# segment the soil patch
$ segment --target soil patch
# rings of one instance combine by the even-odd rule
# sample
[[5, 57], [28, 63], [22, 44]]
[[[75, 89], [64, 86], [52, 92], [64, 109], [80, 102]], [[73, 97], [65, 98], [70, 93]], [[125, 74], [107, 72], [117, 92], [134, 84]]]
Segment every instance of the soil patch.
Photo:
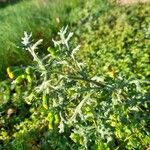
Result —
[[150, 3], [150, 0], [118, 0], [117, 2], [122, 5], [128, 5], [138, 3]]

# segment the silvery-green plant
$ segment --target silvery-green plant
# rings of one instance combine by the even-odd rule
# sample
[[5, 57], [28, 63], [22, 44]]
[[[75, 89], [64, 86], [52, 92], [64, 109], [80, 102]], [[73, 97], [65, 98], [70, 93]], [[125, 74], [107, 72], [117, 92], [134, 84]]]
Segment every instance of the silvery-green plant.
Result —
[[[143, 125], [135, 114], [139, 115], [141, 106], [146, 107], [147, 103], [147, 100], [144, 96], [146, 92], [142, 90], [141, 85], [143, 84], [142, 81], [135, 79], [127, 80], [122, 75], [118, 75], [115, 79], [105, 76], [102, 77], [97, 75], [91, 77], [86, 69], [87, 64], [80, 60], [78, 54], [80, 51], [80, 45], [75, 47], [70, 41], [73, 35], [73, 32], [67, 33], [68, 26], [61, 29], [58, 33], [58, 40], [52, 39], [55, 47], [49, 47], [48, 50], [49, 54], [41, 58], [38, 54], [36, 50], [43, 40], [41, 39], [34, 43], [32, 39], [31, 40], [32, 35], [25, 32], [22, 41], [25, 49], [32, 55], [34, 63], [32, 66], [35, 75], [35, 79], [34, 85], [28, 96], [26, 93], [24, 98], [28, 104], [35, 103], [37, 107], [43, 105], [47, 112], [47, 119], [49, 123], [49, 129], [54, 129], [54, 121], [60, 134], [64, 134], [70, 129], [70, 137], [75, 143], [80, 145], [84, 149], [89, 149], [93, 143], [97, 144], [97, 148], [103, 142], [109, 145], [109, 147], [113, 148], [115, 139], [121, 130], [118, 125], [120, 121], [125, 126], [124, 133], [127, 134], [128, 139], [135, 131], [140, 130]], [[128, 132], [131, 120], [134, 120], [138, 125]], [[142, 116], [143, 118], [146, 114], [144, 112]], [[124, 137], [125, 135], [118, 135]], [[134, 115], [130, 115], [131, 112]]]

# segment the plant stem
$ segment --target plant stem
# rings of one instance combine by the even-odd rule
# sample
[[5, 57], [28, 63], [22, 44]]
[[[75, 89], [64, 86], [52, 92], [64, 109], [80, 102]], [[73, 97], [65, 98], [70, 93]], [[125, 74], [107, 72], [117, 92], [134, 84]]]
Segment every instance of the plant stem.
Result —
[[97, 81], [85, 78], [72, 76], [67, 76], [71, 79], [76, 80], [82, 80], [87, 82], [92, 83], [96, 85], [101, 87], [105, 87], [107, 85], [105, 83], [101, 82], [97, 82]]

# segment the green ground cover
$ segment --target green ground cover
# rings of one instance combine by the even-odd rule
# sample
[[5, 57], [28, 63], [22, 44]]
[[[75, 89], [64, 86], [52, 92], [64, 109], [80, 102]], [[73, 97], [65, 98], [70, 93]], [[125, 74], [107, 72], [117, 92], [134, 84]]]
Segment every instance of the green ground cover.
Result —
[[[5, 59], [6, 64], [0, 63], [4, 69], [11, 64], [17, 66], [7, 68], [7, 75], [9, 79], [0, 82], [0, 149], [19, 150], [42, 150], [108, 150], [120, 150], [124, 149], [131, 150], [148, 150], [150, 147], [150, 92], [149, 80], [150, 70], [149, 60], [150, 38], [150, 5], [146, 4], [127, 6], [118, 6], [114, 4], [99, 0], [77, 2], [77, 1], [57, 0], [46, 7], [39, 5], [38, 0], [29, 2], [25, 1], [18, 3], [12, 7], [8, 6], [0, 11], [5, 14], [6, 10], [15, 11], [16, 18], [17, 22], [7, 14], [7, 18], [2, 17], [7, 28], [0, 24], [0, 32], [5, 37], [2, 41], [2, 48], [1, 58]], [[30, 44], [23, 50], [16, 48], [25, 30], [33, 33], [34, 42]], [[34, 44], [39, 45], [38, 55]], [[8, 21], [10, 19], [13, 25], [13, 31]], [[41, 38], [45, 40], [41, 41], [35, 42]], [[27, 64], [27, 61], [26, 56], [30, 58]], [[32, 10], [30, 13], [26, 10], [31, 10], [31, 6]], [[19, 10], [21, 15], [17, 15]], [[68, 23], [68, 29], [65, 28]], [[24, 63], [25, 66], [19, 66]], [[51, 8], [52, 11], [47, 11]]]

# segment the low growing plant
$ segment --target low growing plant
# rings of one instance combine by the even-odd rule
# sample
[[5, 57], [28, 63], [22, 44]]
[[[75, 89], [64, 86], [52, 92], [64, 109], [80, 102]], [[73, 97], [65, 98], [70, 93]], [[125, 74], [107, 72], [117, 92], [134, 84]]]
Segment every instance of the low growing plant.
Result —
[[[9, 82], [10, 88], [4, 86], [2, 97], [9, 100], [10, 98], [17, 103], [17, 107], [19, 104], [24, 108], [26, 104], [29, 108], [28, 119], [18, 121], [13, 127], [15, 132], [13, 134], [14, 140], [7, 138], [8, 140], [4, 145], [12, 148], [23, 149], [16, 144], [20, 142], [28, 149], [33, 149], [33, 143], [38, 144], [37, 148], [46, 149], [74, 149], [100, 150], [111, 149], [139, 149], [141, 150], [148, 149], [150, 145], [150, 133], [149, 129], [150, 117], [150, 110], [149, 112], [150, 104], [148, 98], [148, 92], [142, 87], [146, 87], [150, 83], [145, 80], [133, 78], [129, 79], [124, 75], [118, 73], [114, 73], [110, 76], [108, 75], [98, 76], [100, 75], [91, 76], [90, 67], [80, 56], [81, 54], [80, 45], [75, 47], [72, 41], [73, 33], [67, 31], [68, 26], [62, 28], [58, 33], [57, 40], [53, 39], [54, 47], [48, 47], [48, 53], [46, 56], [40, 57], [37, 52], [38, 46], [44, 41], [41, 39], [34, 43], [32, 39], [32, 34], [24, 33], [24, 37], [22, 39], [23, 49], [33, 57], [33, 65], [21, 69], [23, 73], [15, 76], [11, 82]], [[1, 141], [3, 139], [6, 129], [2, 129], [5, 131], [0, 134]], [[31, 139], [31, 141], [27, 143], [23, 138]], [[15, 72], [7, 70], [12, 74]], [[39, 132], [37, 135], [36, 128]]]

